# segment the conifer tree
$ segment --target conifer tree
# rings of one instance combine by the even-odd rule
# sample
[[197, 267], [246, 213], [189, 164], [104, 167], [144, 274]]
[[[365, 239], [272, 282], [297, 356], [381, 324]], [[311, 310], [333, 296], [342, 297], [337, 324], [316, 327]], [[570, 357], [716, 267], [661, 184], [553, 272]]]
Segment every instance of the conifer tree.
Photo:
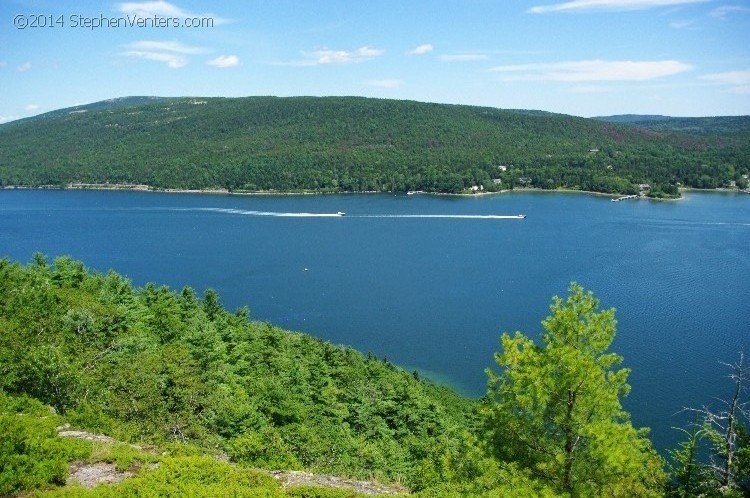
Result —
[[599, 311], [599, 301], [579, 285], [572, 283], [567, 301], [555, 296], [551, 308], [551, 315], [541, 322], [545, 330], [540, 347], [520, 332], [502, 335], [502, 352], [496, 354], [496, 361], [503, 371], [498, 374], [488, 369], [488, 401], [485, 414], [492, 449], [497, 456], [531, 470], [532, 475], [548, 483], [559, 492], [577, 496], [655, 496], [661, 493], [663, 474], [661, 461], [652, 448], [645, 431], [634, 429], [620, 403], [620, 397], [628, 394], [630, 387], [627, 383], [628, 369], [614, 369], [622, 360], [621, 356], [607, 351], [615, 335], [616, 325], [613, 309]]

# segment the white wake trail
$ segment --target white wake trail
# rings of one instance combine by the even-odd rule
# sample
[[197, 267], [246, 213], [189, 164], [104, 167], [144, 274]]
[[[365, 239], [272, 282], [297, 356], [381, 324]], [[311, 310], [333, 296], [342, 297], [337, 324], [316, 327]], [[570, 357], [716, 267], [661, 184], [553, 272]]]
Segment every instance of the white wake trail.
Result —
[[449, 214], [395, 214], [393, 215], [361, 215], [353, 216], [351, 217], [370, 218], [437, 218], [460, 219], [524, 219], [525, 215], [471, 215]]
[[258, 211], [223, 208], [184, 208], [176, 210], [187, 211], [194, 211], [215, 212], [229, 214], [234, 214], [252, 216], [290, 217], [340, 217], [343, 215], [336, 213], [326, 213], [286, 212], [276, 212]]
[[173, 210], [182, 211], [190, 211], [211, 212], [252, 216], [287, 217], [303, 218], [308, 217], [335, 217], [360, 218], [382, 218], [449, 219], [524, 219], [526, 215], [479, 215], [457, 214], [375, 214], [347, 215], [343, 212], [331, 213], [284, 212], [276, 212], [245, 210], [229, 208], [223, 208], [205, 207], [203, 208], [173, 208]]

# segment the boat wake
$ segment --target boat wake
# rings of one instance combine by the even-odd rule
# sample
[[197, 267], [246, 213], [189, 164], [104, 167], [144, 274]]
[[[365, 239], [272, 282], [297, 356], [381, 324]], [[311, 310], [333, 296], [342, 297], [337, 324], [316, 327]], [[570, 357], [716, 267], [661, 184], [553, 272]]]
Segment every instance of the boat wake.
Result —
[[451, 219], [523, 219], [527, 216], [521, 214], [517, 215], [479, 215], [457, 214], [372, 214], [350, 215], [340, 211], [335, 213], [281, 212], [276, 212], [245, 210], [228, 208], [217, 208], [208, 207], [204, 208], [175, 208], [172, 210], [181, 211], [192, 211], [211, 212], [251, 216], [288, 217], [304, 218], [311, 217], [342, 217], [346, 215], [347, 218], [428, 218]]
[[340, 217], [344, 215], [342, 212], [330, 213], [282, 212], [276, 212], [256, 211], [235, 209], [223, 208], [184, 208], [182, 209], [176, 209], [182, 211], [194, 211], [213, 212], [251, 216], [289, 217], [298, 217], [302, 218], [307, 217]]
[[524, 219], [526, 215], [472, 215], [450, 214], [394, 214], [392, 215], [363, 215], [353, 216], [351, 217], [370, 218], [436, 218], [459, 219]]

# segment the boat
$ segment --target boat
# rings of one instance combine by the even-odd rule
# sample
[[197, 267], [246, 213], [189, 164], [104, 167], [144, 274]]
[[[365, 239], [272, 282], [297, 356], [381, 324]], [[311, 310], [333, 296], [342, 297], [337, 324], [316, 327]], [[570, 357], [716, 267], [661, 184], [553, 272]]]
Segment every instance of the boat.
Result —
[[339, 216], [345, 216], [346, 213], [344, 212], [338, 211], [337, 214]]
[[516, 215], [519, 217], [517, 218], [524, 219], [526, 218], [526, 215], [524, 214], [523, 214]]

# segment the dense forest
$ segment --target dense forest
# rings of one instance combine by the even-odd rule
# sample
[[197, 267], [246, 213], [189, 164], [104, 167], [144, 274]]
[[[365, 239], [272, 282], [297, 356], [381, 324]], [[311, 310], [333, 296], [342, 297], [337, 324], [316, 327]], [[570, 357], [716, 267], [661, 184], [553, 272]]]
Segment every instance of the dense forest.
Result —
[[708, 188], [738, 186], [746, 189], [750, 163], [750, 117], [648, 119], [644, 117], [587, 119], [543, 112], [347, 97], [150, 98], [131, 97], [65, 109], [0, 125], [0, 185], [143, 184], [156, 188], [337, 192], [385, 191], [394, 192], [419, 191], [454, 193], [471, 191], [472, 187], [486, 191], [531, 187], [550, 189], [562, 187], [620, 194], [639, 193], [639, 185], [648, 184], [654, 196], [677, 195], [677, 186]]
[[[422, 497], [505, 496], [680, 496], [747, 496], [750, 491], [750, 441], [745, 400], [748, 370], [741, 357], [727, 386], [727, 410], [719, 413], [696, 411], [695, 424], [685, 428], [686, 440], [663, 458], [653, 450], [646, 430], [633, 427], [619, 400], [629, 392], [628, 370], [618, 367], [622, 358], [608, 350], [616, 334], [614, 309], [601, 310], [595, 296], [572, 283], [567, 297], [553, 299], [539, 344], [519, 332], [503, 335], [495, 369], [488, 369], [488, 392], [481, 400], [466, 399], [377, 357], [252, 320], [247, 307], [228, 312], [212, 289], [199, 296], [189, 287], [176, 291], [152, 283], [138, 289], [117, 273], [93, 273], [68, 256], [49, 261], [38, 253], [27, 266], [0, 259], [0, 496], [170, 496], [243, 496], [344, 498], [360, 496], [356, 491], [306, 486], [282, 487], [267, 470], [291, 469], [394, 484], [406, 494]], [[106, 461], [132, 476], [119, 483], [88, 488], [64, 484], [70, 468]], [[108, 436], [97, 441], [63, 438], [57, 432], [68, 427]]]

